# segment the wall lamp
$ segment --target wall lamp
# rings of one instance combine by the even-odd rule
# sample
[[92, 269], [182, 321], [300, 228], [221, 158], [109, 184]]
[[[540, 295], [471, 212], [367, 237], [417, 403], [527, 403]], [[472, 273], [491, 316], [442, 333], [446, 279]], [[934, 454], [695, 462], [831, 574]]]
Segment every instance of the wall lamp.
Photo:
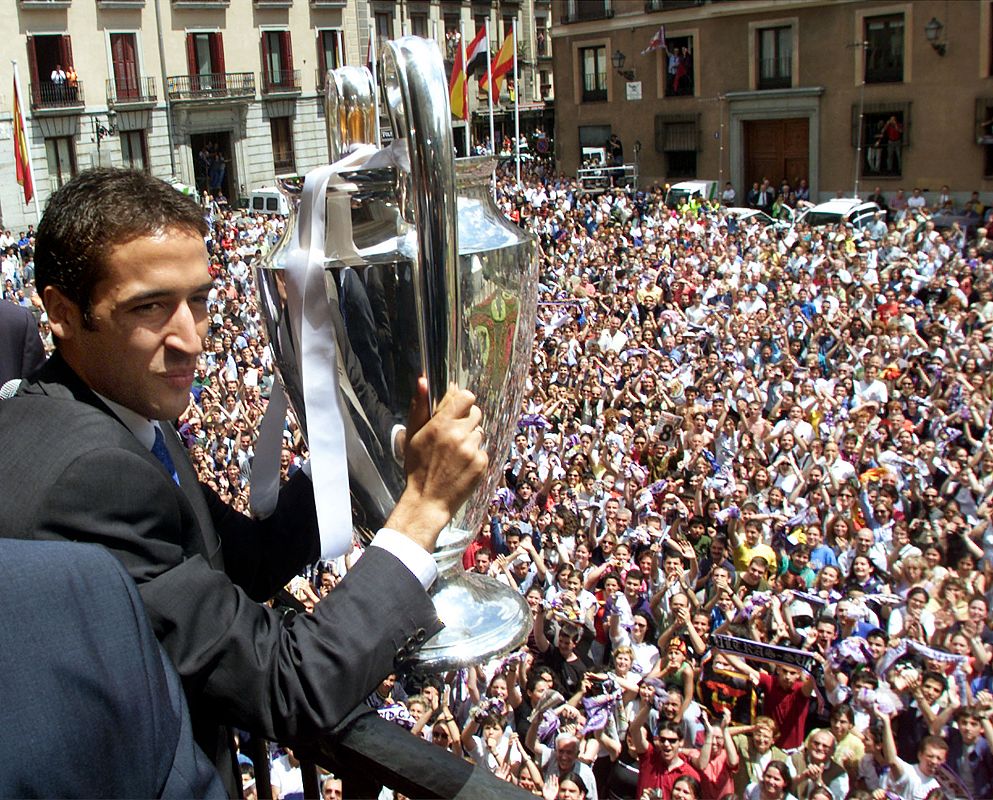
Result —
[[624, 53], [618, 49], [612, 54], [612, 63], [616, 71], [628, 81], [630, 82], [635, 80], [635, 74], [634, 70], [625, 70], [623, 69], [626, 59], [626, 57]]
[[940, 56], [944, 56], [946, 52], [946, 42], [941, 39], [944, 26], [936, 17], [932, 17], [930, 21], [925, 26], [924, 31], [927, 40], [932, 47]]

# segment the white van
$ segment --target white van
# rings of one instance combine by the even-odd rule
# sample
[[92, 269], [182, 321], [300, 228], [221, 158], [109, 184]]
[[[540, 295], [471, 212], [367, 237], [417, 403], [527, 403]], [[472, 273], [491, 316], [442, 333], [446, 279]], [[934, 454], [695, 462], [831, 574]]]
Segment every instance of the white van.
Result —
[[688, 180], [672, 184], [667, 193], [665, 203], [670, 209], [695, 196], [701, 201], [711, 201], [717, 199], [718, 189], [718, 182], [711, 180]]
[[255, 189], [250, 193], [248, 213], [275, 213], [285, 216], [289, 214], [289, 208], [286, 199], [276, 186], [268, 186]]

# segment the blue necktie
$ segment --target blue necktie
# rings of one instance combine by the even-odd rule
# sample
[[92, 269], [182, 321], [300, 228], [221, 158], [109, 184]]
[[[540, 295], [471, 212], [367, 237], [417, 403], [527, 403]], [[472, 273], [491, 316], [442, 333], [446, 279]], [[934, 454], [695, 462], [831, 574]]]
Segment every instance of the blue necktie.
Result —
[[163, 433], [160, 427], [154, 425], [155, 435], [155, 439], [151, 451], [154, 456], [160, 461], [172, 478], [175, 483], [179, 486], [179, 480], [174, 463], [166, 447]]

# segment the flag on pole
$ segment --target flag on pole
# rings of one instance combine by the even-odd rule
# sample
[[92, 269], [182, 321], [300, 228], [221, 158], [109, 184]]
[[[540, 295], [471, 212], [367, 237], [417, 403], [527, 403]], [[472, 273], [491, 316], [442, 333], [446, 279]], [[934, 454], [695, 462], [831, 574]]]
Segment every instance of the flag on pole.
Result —
[[452, 115], [457, 119], [464, 120], [468, 118], [466, 75], [463, 62], [461, 45], [456, 51], [450, 81], [450, 103]]
[[484, 63], [487, 55], [487, 47], [488, 43], [486, 25], [480, 28], [472, 42], [465, 49], [465, 59], [464, 61], [466, 74], [471, 73], [478, 64]]
[[666, 34], [665, 33], [665, 26], [663, 23], [650, 41], [647, 47], [642, 51], [642, 55], [646, 55], [650, 53], [665, 47]]
[[453, 117], [464, 120], [468, 119], [467, 86], [467, 78], [475, 63], [485, 57], [487, 52], [486, 41], [486, 29], [484, 25], [479, 31], [474, 39], [465, 49], [465, 57], [463, 61], [462, 47], [457, 48], [450, 81], [450, 100]]
[[14, 157], [17, 183], [23, 188], [25, 204], [29, 204], [34, 194], [33, 180], [25, 126], [19, 91], [16, 63], [14, 69], [14, 86], [13, 127]]
[[[491, 96], [496, 101], [499, 97], [501, 84], [507, 74], [514, 68], [516, 61], [516, 53], [513, 30], [511, 31], [504, 40], [490, 69], [493, 85]], [[489, 75], [483, 77], [480, 82], [480, 87], [485, 90], [488, 86], [489, 80]]]

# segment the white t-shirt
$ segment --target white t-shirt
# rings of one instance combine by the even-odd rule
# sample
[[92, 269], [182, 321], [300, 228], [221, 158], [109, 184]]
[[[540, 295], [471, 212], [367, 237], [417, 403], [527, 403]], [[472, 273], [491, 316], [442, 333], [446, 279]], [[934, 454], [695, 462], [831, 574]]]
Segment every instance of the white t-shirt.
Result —
[[897, 778], [891, 779], [889, 783], [889, 790], [906, 800], [924, 800], [931, 791], [941, 786], [934, 777], [923, 776], [918, 766], [898, 759], [901, 775]]

